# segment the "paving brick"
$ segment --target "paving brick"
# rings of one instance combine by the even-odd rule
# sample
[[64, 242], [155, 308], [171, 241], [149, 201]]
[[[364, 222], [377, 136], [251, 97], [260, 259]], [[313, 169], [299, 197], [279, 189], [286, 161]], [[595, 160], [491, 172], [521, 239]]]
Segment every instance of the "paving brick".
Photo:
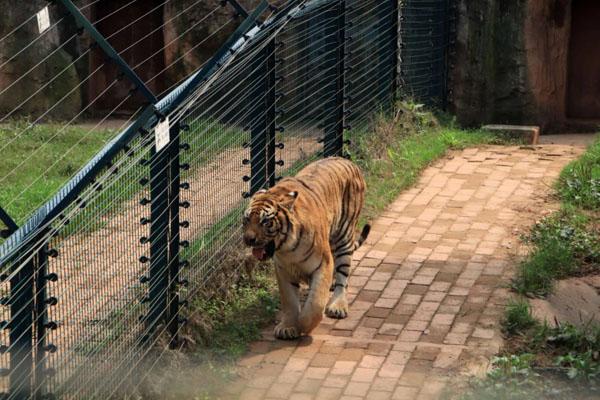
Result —
[[371, 383], [374, 379], [377, 373], [377, 369], [365, 368], [359, 367], [355, 369], [354, 373], [351, 378], [351, 382], [358, 382]]
[[414, 387], [398, 386], [395, 390], [392, 396], [392, 400], [412, 400], [416, 399], [417, 395], [418, 395], [419, 389]]
[[370, 387], [370, 383], [358, 382], [350, 382], [345, 389], [344, 392], [345, 395], [349, 395], [362, 397], [366, 395]]

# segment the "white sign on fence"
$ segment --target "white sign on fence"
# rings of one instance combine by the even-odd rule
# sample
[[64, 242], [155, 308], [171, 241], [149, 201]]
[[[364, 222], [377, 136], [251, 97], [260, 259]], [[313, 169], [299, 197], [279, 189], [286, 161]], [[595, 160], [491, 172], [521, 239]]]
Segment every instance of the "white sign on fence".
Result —
[[42, 33], [50, 27], [50, 19], [48, 6], [46, 6], [36, 14], [39, 32], [40, 34]]
[[161, 150], [168, 144], [170, 140], [170, 136], [169, 132], [170, 130], [169, 119], [167, 116], [163, 122], [159, 122], [155, 129], [155, 144], [157, 152]]

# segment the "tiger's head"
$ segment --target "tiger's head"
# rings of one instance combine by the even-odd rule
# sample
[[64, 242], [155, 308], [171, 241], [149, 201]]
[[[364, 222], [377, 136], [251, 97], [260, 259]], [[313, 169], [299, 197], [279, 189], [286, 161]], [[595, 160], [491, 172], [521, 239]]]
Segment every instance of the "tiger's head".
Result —
[[277, 249], [285, 242], [288, 233], [290, 229], [291, 219], [291, 214], [295, 200], [298, 196], [298, 192], [275, 193], [267, 190], [259, 190], [252, 198], [249, 205], [244, 214], [243, 221], [243, 238], [245, 245], [252, 248], [252, 253], [259, 261], [264, 261], [272, 257]]

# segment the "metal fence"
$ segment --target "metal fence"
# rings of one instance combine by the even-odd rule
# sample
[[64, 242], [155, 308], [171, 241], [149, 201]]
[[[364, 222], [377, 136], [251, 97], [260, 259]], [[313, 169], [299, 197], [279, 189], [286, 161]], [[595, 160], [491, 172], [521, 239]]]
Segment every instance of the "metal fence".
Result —
[[157, 96], [87, 18], [71, 0], [59, 0], [64, 21], [86, 31], [120, 73], [119, 79], [129, 80], [134, 88], [129, 94], [147, 99], [132, 121], [19, 228], [3, 210], [0, 215], [6, 223], [8, 236], [0, 246], [3, 297], [1, 343], [2, 386], [7, 398], [111, 398], [132, 390], [154, 366], [140, 368], [150, 351], [174, 346], [188, 315], [187, 302], [208, 285], [225, 285], [212, 279], [224, 256], [239, 247], [241, 214], [248, 197], [258, 189], [274, 185], [280, 177], [292, 174], [310, 161], [323, 156], [343, 155], [346, 130], [366, 128], [375, 112], [384, 112], [399, 95], [443, 106], [445, 100], [450, 21], [449, 0], [291, 0], [276, 9], [263, 1], [249, 13], [235, 1], [227, 2], [242, 17], [235, 31], [208, 62], [163, 96]]

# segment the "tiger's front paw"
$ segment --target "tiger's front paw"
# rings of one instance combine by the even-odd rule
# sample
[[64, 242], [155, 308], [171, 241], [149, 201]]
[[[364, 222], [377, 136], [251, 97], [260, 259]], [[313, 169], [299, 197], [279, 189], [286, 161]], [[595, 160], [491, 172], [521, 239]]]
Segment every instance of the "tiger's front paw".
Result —
[[299, 330], [294, 326], [290, 326], [281, 322], [276, 326], [274, 330], [274, 334], [277, 339], [286, 340], [292, 340], [297, 339], [300, 335]]
[[326, 308], [326, 314], [329, 318], [340, 319], [345, 319], [348, 315], [348, 306], [347, 302], [345, 298], [339, 297], [331, 302]]

